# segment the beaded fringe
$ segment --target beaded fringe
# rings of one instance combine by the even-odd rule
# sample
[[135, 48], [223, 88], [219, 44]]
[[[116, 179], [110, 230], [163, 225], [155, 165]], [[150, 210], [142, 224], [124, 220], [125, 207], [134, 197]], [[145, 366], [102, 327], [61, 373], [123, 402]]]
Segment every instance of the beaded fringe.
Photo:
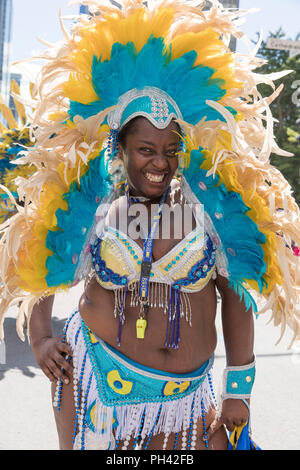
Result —
[[[88, 448], [103, 449], [115, 449], [115, 442], [124, 441], [123, 449], [127, 448], [130, 439], [134, 437], [136, 449], [142, 442], [149, 440], [153, 436], [160, 433], [165, 433], [165, 446], [170, 433], [186, 432], [192, 424], [196, 425], [198, 418], [204, 418], [204, 414], [210, 409], [214, 401], [214, 397], [210, 375], [206, 377], [199, 387], [191, 394], [173, 401], [159, 402], [152, 402], [135, 404], [108, 406], [102, 403], [97, 384], [97, 372], [93, 368], [91, 360], [86, 347], [84, 335], [81, 326], [81, 317], [76, 311], [68, 322], [66, 333], [66, 339], [73, 351], [74, 381], [74, 395], [76, 414], [73, 443], [75, 444], [74, 448], [84, 449]], [[87, 409], [96, 401], [95, 433], [90, 432], [85, 417]], [[114, 412], [118, 423], [116, 428], [112, 430], [113, 416]]]
[[[180, 318], [184, 318], [192, 327], [192, 311], [189, 297], [186, 293], [165, 284], [154, 282], [149, 282], [149, 308], [161, 308], [168, 319], [165, 347], [177, 349], [180, 338]], [[130, 296], [130, 307], [139, 307], [139, 282], [133, 282], [128, 286], [114, 290], [115, 299], [114, 304], [114, 317], [119, 319], [119, 325], [117, 342], [120, 346], [121, 339], [122, 327], [125, 321], [125, 304], [128, 293]]]

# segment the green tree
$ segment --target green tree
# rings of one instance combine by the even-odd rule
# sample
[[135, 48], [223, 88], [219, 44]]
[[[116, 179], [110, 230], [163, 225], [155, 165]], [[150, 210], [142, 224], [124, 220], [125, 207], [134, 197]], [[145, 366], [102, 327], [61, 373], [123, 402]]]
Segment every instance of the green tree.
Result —
[[[284, 88], [280, 95], [271, 105], [271, 110], [273, 115], [277, 120], [274, 127], [274, 132], [278, 145], [283, 149], [294, 154], [294, 157], [283, 157], [272, 154], [270, 159], [271, 163], [279, 169], [288, 181], [292, 188], [296, 201], [300, 206], [300, 141], [299, 137], [300, 131], [300, 54], [294, 57], [290, 57], [289, 51], [272, 49], [266, 48], [266, 42], [263, 41], [259, 50], [258, 55], [266, 60], [267, 63], [255, 71], [262, 73], [272, 73], [285, 70], [292, 70], [294, 71], [279, 81], [284, 84]], [[269, 85], [262, 84], [258, 87], [262, 96], [268, 96], [273, 91]], [[287, 39], [285, 33], [280, 29], [274, 33], [269, 33], [269, 37], [281, 39]], [[295, 38], [299, 41], [300, 33]], [[278, 87], [278, 80], [276, 84]]]

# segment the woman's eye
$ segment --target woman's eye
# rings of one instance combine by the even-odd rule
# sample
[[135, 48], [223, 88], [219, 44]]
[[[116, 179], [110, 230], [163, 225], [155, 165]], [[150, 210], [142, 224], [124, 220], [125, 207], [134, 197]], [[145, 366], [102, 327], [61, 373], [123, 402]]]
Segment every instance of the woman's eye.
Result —
[[176, 149], [172, 150], [171, 150], [166, 153], [170, 156], [174, 156], [173, 157], [178, 155], [178, 150]]

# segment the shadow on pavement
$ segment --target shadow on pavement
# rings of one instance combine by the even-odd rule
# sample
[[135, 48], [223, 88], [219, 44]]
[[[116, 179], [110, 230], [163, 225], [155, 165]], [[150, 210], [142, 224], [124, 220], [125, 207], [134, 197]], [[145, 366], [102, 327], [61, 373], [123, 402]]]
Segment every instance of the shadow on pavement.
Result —
[[[37, 365], [32, 351], [27, 338], [24, 343], [18, 336], [16, 330], [16, 322], [15, 318], [9, 318], [11, 317], [5, 319], [4, 324], [6, 359], [6, 364], [0, 364], [0, 380], [5, 379], [5, 372], [15, 369], [17, 371], [21, 371], [24, 376], [33, 377], [38, 373], [42, 373]], [[60, 319], [56, 317], [52, 317], [53, 327], [53, 331], [54, 335], [59, 335], [62, 331], [65, 323], [65, 319]], [[31, 369], [36, 368], [36, 372]]]

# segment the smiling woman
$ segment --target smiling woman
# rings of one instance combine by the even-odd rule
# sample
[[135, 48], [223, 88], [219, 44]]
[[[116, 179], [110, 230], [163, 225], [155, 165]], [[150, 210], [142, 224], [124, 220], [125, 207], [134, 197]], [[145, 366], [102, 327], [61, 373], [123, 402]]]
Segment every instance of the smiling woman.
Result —
[[[253, 312], [258, 313], [257, 297], [274, 310], [274, 322], [292, 326], [297, 339], [300, 323], [294, 308], [299, 302], [299, 267], [289, 245], [292, 239], [299, 245], [299, 211], [284, 179], [267, 161], [271, 150], [283, 154], [272, 138], [269, 104], [274, 96], [260, 100], [255, 84], [271, 80], [252, 72], [256, 59], [251, 55], [239, 62], [225, 44], [231, 34], [241, 36], [235, 25], [239, 13], [225, 9], [215, 0], [209, 10], [203, 10], [198, 1], [120, 1], [121, 9], [110, 4], [86, 0], [93, 13], [90, 18], [83, 16], [60, 48], [48, 52], [37, 88], [40, 94], [34, 120], [37, 142], [24, 160], [38, 168], [30, 179], [19, 181], [19, 193], [25, 196], [25, 204], [4, 228], [0, 242], [1, 314], [16, 300], [21, 302], [17, 325], [20, 336], [26, 311], [33, 351], [38, 363], [52, 383], [53, 405], [61, 449], [181, 449], [186, 450], [227, 449], [227, 431], [248, 436], [249, 402], [255, 376]], [[60, 338], [52, 337], [51, 318], [54, 293], [71, 287], [83, 278], [85, 285], [78, 307], [69, 317]], [[221, 294], [223, 330], [227, 363], [223, 380], [222, 401], [217, 404], [213, 386], [212, 369], [217, 339], [215, 322], [217, 290]]]
[[178, 133], [179, 124], [172, 122], [164, 129], [157, 129], [145, 117], [138, 117], [128, 123], [123, 135], [119, 140], [121, 144], [120, 154], [119, 158], [123, 161], [125, 170], [133, 195], [141, 195], [154, 199], [160, 197], [170, 184], [174, 176], [178, 166], [178, 158], [180, 139]]

